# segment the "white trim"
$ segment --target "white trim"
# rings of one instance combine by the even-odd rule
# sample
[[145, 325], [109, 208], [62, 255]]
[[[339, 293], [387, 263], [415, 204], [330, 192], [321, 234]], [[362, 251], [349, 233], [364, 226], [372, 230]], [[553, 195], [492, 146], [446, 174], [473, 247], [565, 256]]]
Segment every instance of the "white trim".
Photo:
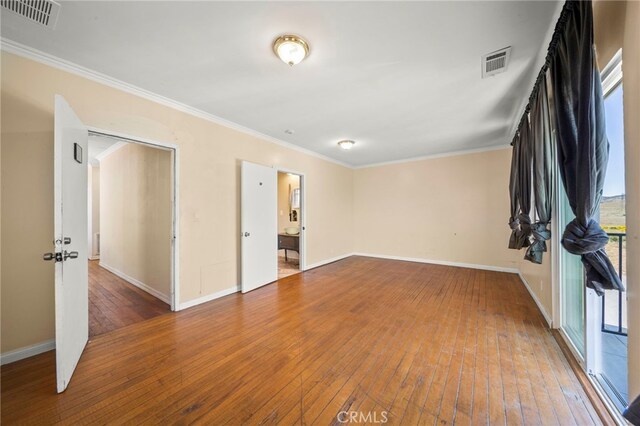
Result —
[[187, 309], [192, 307], [198, 305], [220, 298], [240, 291], [240, 287], [234, 286], [220, 291], [185, 302], [180, 305], [179, 310]]
[[168, 304], [172, 303], [171, 302], [170, 297], [167, 295], [134, 278], [108, 265], [101, 261], [100, 266], [105, 269], [124, 280]]
[[622, 414], [617, 408], [606, 391], [603, 388], [602, 384], [591, 373], [585, 372], [588, 379], [591, 383], [594, 389], [605, 406], [607, 410], [616, 423], [620, 426], [624, 426], [631, 425], [622, 415]]
[[233, 122], [160, 95], [84, 67], [3, 37], [0, 38], [1, 50], [42, 63], [128, 93], [194, 116], [270, 142], [317, 158], [349, 168], [353, 167], [348, 164], [288, 142], [275, 138]]
[[619, 49], [607, 65], [606, 65], [601, 74], [603, 98], [605, 98], [622, 83], [623, 74], [622, 67], [622, 49]]
[[36, 344], [24, 347], [3, 353], [0, 356], [0, 365], [3, 365], [11, 363], [27, 358], [55, 349], [55, 339], [51, 339]]
[[541, 312], [547, 323], [549, 328], [553, 328], [553, 322], [551, 316], [547, 312], [543, 305], [540, 301], [536, 295], [532, 290], [529, 284], [525, 278], [519, 270], [517, 273], [520, 279], [526, 288]]
[[496, 145], [494, 146], [462, 150], [454, 151], [409, 158], [376, 163], [362, 165], [351, 167], [355, 170], [369, 168], [413, 162], [449, 157], [487, 152], [511, 148], [511, 145]]
[[126, 142], [124, 142], [120, 141], [111, 146], [95, 156], [95, 160], [99, 163], [106, 158], [120, 149], [126, 146]]
[[312, 269], [336, 262], [355, 255], [355, 253], [349, 253], [347, 254], [346, 254], [327, 259], [314, 263], [310, 265], [306, 265], [306, 267], [305, 271], [308, 271]]
[[144, 138], [118, 132], [114, 132], [94, 127], [87, 126], [89, 133], [97, 136], [115, 139], [139, 144], [148, 145], [154, 148], [169, 150], [173, 152], [173, 185], [172, 224], [174, 234], [172, 240], [172, 253], [171, 270], [172, 280], [170, 302], [172, 311], [178, 311], [180, 308], [180, 268], [179, 260], [180, 248], [180, 223], [179, 219], [180, 205], [180, 150], [178, 145], [171, 143]]
[[96, 256], [89, 256], [89, 258], [88, 259], [93, 261], [94, 260], [99, 260], [100, 258], [100, 256], [98, 255], [94, 255]]
[[500, 272], [515, 273], [515, 274], [519, 273], [518, 269], [494, 266], [448, 261], [427, 259], [423, 258], [418, 258], [399, 256], [365, 253], [353, 253], [354, 256], [372, 257], [377, 258], [403, 261], [421, 263], [434, 264], [448, 266], [468, 268]]

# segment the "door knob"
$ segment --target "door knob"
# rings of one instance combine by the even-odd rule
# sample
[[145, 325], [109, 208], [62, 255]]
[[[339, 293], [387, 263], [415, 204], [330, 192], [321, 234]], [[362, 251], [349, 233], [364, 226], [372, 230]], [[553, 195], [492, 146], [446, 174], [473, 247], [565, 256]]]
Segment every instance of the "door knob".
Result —
[[245, 232], [244, 235], [244, 237], [249, 237], [250, 235], [250, 233], [249, 232]]
[[62, 253], [57, 252], [53, 253], [49, 252], [50, 253], [45, 253], [43, 256], [43, 260], [46, 261], [51, 261], [58, 262], [62, 261]]
[[65, 261], [70, 258], [73, 259], [79, 258], [78, 257], [78, 253], [77, 251], [67, 252], [65, 249], [63, 256], [63, 257]]

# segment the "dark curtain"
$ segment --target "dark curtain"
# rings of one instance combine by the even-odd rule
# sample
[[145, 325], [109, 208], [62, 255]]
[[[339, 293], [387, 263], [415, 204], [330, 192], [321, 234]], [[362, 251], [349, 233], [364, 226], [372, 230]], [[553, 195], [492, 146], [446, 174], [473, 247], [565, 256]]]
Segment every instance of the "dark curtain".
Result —
[[518, 189], [518, 185], [517, 181], [518, 175], [519, 143], [519, 137], [517, 134], [513, 143], [509, 188], [510, 202], [510, 214], [509, 225], [512, 231], [509, 242], [509, 249], [518, 249], [517, 244], [517, 235], [520, 229], [518, 217], [519, 211]]
[[558, 39], [557, 51], [551, 69], [557, 128], [558, 159], [561, 178], [572, 209], [576, 218], [566, 226], [562, 239], [562, 246], [571, 253], [580, 255], [586, 271], [587, 285], [601, 295], [605, 289], [623, 289], [622, 283], [604, 250], [609, 238], [596, 220], [607, 166], [609, 145], [605, 132], [605, 122], [602, 91], [599, 73], [594, 60], [592, 1], [570, 2], [571, 13], [567, 14], [567, 21], [563, 32]]
[[543, 252], [547, 251], [546, 241], [550, 239], [552, 233], [547, 228], [551, 218], [551, 205], [553, 162], [552, 143], [549, 104], [547, 94], [547, 86], [546, 77], [542, 76], [535, 100], [531, 110], [530, 120], [531, 132], [531, 149], [533, 165], [533, 175], [532, 179], [537, 221], [531, 225], [531, 232], [533, 240], [525, 256], [527, 260], [538, 264], [542, 263]]
[[623, 415], [629, 422], [636, 426], [640, 426], [640, 394], [627, 408], [624, 412]]
[[529, 122], [526, 114], [519, 127], [518, 159], [517, 182], [517, 196], [519, 203], [519, 213], [517, 217], [519, 224], [519, 229], [516, 233], [515, 249], [519, 249], [530, 246], [531, 224], [530, 214], [531, 208], [531, 177], [532, 169], [531, 143]]

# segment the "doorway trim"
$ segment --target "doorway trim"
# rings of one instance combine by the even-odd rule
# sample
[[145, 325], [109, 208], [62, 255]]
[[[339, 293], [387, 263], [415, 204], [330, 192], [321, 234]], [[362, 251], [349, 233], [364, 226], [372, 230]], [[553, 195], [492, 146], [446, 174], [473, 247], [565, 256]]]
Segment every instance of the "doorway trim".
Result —
[[172, 195], [173, 200], [172, 205], [172, 225], [173, 233], [171, 241], [171, 290], [170, 299], [172, 312], [180, 310], [180, 280], [179, 255], [180, 251], [179, 204], [180, 150], [177, 144], [154, 140], [113, 131], [87, 126], [89, 136], [98, 136], [106, 138], [116, 139], [122, 142], [127, 142], [172, 151], [173, 192]]
[[307, 223], [306, 215], [307, 209], [307, 198], [306, 183], [307, 179], [305, 173], [284, 167], [274, 166], [277, 172], [294, 174], [300, 176], [301, 203], [300, 228], [300, 241], [301, 253], [299, 253], [299, 266], [300, 272], [304, 272], [307, 268], [307, 255], [306, 257], [307, 247], [306, 229]]

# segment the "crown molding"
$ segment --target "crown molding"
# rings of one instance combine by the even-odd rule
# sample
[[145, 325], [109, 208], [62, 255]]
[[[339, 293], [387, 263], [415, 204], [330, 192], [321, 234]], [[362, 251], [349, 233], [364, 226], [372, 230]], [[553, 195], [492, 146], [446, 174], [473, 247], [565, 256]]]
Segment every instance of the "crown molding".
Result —
[[76, 64], [6, 38], [0, 37], [0, 50], [50, 66], [110, 87], [145, 99], [208, 121], [275, 144], [351, 169], [353, 166], [349, 164], [270, 136], [225, 119], [163, 96]]
[[193, 116], [240, 132], [289, 149], [342, 166], [353, 170], [431, 159], [476, 153], [506, 148], [510, 145], [503, 145], [484, 148], [455, 151], [377, 163], [367, 164], [357, 166], [324, 155], [316, 152], [262, 133], [233, 122], [147, 90], [52, 55], [0, 36], [0, 50], [67, 72], [150, 101]]
[[508, 145], [499, 145], [481, 148], [464, 150], [453, 151], [436, 154], [410, 158], [377, 163], [358, 166], [354, 167], [355, 170], [377, 167], [398, 164], [421, 161], [455, 156], [459, 156], [493, 151], [511, 148], [511, 146], [507, 144]]

